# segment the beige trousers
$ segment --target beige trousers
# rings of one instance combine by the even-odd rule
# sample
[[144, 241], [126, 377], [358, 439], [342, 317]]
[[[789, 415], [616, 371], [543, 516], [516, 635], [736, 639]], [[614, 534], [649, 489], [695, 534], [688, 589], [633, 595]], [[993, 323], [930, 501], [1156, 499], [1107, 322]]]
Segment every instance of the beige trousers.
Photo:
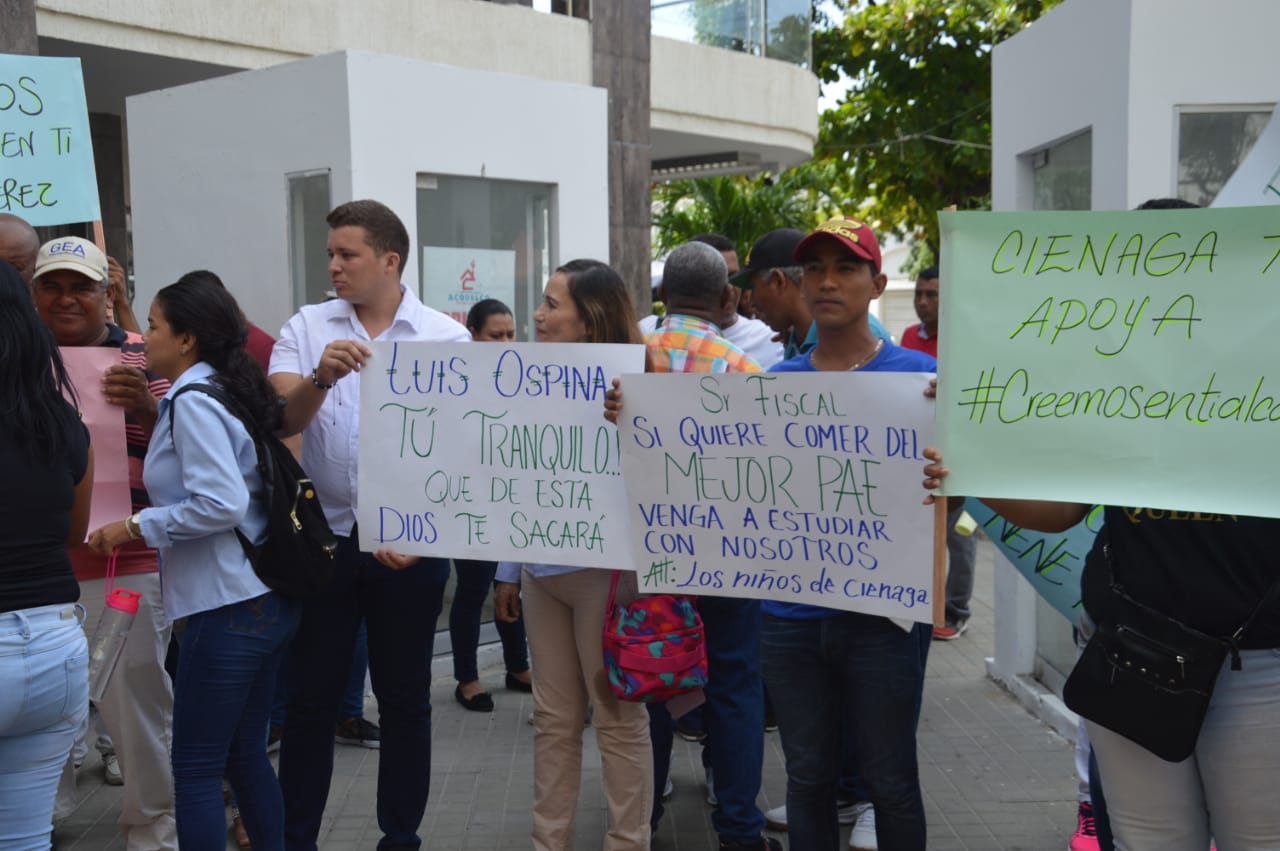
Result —
[[[173, 697], [172, 684], [163, 666], [171, 630], [163, 609], [159, 573], [146, 573], [116, 577], [115, 586], [142, 593], [139, 609], [128, 634], [122, 655], [98, 707], [103, 725], [112, 739], [125, 782], [120, 825], [126, 835], [126, 851], [176, 851], [178, 846], [174, 816], [174, 796], [170, 757]], [[104, 608], [105, 580], [81, 581], [81, 603], [86, 609], [85, 634], [92, 636]], [[76, 805], [74, 769], [65, 771], [59, 790], [59, 811], [65, 814]]]
[[[647, 851], [651, 840], [649, 823], [653, 800], [653, 764], [647, 714], [643, 704], [618, 701], [610, 691], [603, 665], [602, 634], [612, 570], [584, 569], [540, 579], [525, 571], [522, 578], [522, 602], [533, 671], [535, 745], [534, 764], [533, 846], [538, 851], [565, 851], [574, 847], [576, 810], [581, 779], [582, 741], [588, 700], [593, 708], [592, 721], [601, 757], [604, 789], [610, 824], [603, 845], [604, 851]], [[624, 570], [618, 591], [619, 599], [626, 601], [636, 596], [635, 574]]]

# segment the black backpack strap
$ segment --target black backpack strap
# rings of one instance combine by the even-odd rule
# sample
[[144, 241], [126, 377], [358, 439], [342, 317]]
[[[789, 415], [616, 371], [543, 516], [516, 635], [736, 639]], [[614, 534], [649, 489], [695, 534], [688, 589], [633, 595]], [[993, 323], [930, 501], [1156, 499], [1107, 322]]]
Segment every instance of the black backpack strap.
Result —
[[[188, 391], [195, 390], [216, 399], [234, 416], [243, 424], [254, 444], [258, 462], [257, 468], [262, 479], [266, 495], [266, 503], [269, 508], [272, 504], [274, 484], [273, 467], [269, 454], [252, 421], [244, 407], [228, 392], [222, 386], [209, 382], [196, 382], [184, 386], [165, 397], [170, 403], [168, 407], [171, 435], [174, 429], [176, 399]], [[238, 526], [234, 530], [247, 556], [252, 557], [256, 548]]]

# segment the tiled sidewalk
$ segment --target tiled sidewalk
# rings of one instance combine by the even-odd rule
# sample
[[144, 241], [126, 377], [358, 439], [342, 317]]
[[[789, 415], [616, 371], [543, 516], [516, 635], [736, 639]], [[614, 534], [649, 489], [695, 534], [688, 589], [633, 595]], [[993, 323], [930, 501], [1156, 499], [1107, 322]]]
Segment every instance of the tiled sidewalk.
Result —
[[[1044, 726], [985, 676], [984, 658], [991, 653], [992, 547], [984, 541], [979, 550], [978, 576], [970, 630], [956, 642], [933, 642], [918, 744], [932, 851], [1007, 849], [1062, 851], [1075, 827], [1075, 783], [1070, 744]], [[495, 696], [494, 713], [468, 713], [454, 702], [452, 678], [439, 677], [433, 690], [434, 708], [432, 792], [421, 833], [426, 850], [529, 849], [532, 761], [531, 696], [503, 690], [501, 668], [490, 668], [482, 674]], [[374, 851], [379, 834], [374, 814], [378, 751], [338, 745], [330, 800], [320, 844], [322, 851]], [[677, 788], [652, 846], [660, 851], [705, 851], [716, 847], [697, 746], [677, 739], [671, 774]], [[56, 830], [58, 851], [124, 851], [125, 845], [115, 830], [122, 790], [104, 785], [94, 751], [80, 773], [81, 807]], [[577, 848], [600, 849], [606, 817], [593, 732], [587, 727]], [[762, 810], [782, 802], [786, 785], [779, 734], [766, 735]]]

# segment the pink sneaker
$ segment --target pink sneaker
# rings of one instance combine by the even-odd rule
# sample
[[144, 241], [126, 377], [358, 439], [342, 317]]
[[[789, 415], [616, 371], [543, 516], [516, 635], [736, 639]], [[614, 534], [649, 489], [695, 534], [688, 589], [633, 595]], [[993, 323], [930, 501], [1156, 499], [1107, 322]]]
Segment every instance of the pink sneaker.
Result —
[[1095, 822], [1091, 803], [1081, 802], [1078, 808], [1078, 827], [1069, 844], [1069, 851], [1099, 851], [1099, 844], [1097, 839]]

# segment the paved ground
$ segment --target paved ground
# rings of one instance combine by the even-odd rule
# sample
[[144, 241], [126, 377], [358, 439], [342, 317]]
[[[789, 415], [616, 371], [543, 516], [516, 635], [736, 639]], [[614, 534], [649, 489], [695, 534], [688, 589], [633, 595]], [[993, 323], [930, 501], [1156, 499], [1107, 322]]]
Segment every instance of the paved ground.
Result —
[[[920, 761], [932, 851], [991, 849], [1061, 851], [1076, 825], [1071, 745], [1039, 722], [985, 676], [984, 659], [991, 652], [992, 547], [984, 541], [980, 548], [974, 614], [969, 631], [958, 641], [932, 644], [919, 738]], [[482, 675], [493, 691], [497, 708], [493, 714], [469, 713], [455, 703], [447, 664], [436, 664], [432, 792], [422, 830], [425, 850], [528, 849], [532, 787], [531, 697], [501, 689], [501, 666], [487, 668]], [[378, 835], [374, 810], [378, 752], [339, 745], [328, 810], [320, 845], [322, 851], [374, 851]], [[716, 848], [697, 747], [677, 739], [671, 773], [677, 789], [652, 846], [659, 851], [702, 851]], [[122, 791], [105, 785], [93, 751], [78, 777], [82, 804], [56, 831], [58, 851], [123, 851], [125, 846], [115, 829]], [[578, 833], [580, 849], [600, 849], [605, 815], [594, 737], [588, 727]], [[776, 733], [767, 734], [761, 808], [774, 806], [783, 801], [785, 781], [780, 740]]]

